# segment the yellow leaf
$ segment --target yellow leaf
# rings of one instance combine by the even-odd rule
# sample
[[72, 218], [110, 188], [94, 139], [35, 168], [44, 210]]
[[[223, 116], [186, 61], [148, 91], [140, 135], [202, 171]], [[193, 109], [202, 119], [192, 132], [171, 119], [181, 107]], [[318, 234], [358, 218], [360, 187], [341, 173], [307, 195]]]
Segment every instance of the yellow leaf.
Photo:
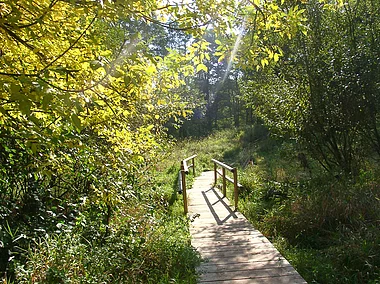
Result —
[[261, 60], [261, 64], [263, 68], [267, 65], [269, 64], [268, 60], [265, 58]]
[[201, 63], [197, 65], [196, 72], [198, 72], [202, 70], [206, 72], [208, 71], [207, 66]]
[[160, 98], [157, 102], [157, 104], [158, 106], [163, 105], [167, 104], [166, 103], [166, 101], [161, 99]]
[[273, 57], [274, 61], [274, 62], [278, 62], [279, 61], [279, 57], [280, 55], [276, 53], [276, 55], [275, 53]]
[[218, 58], [218, 62], [222, 62], [224, 60], [225, 56], [225, 54], [223, 54]]
[[153, 111], [154, 110], [154, 106], [151, 104], [147, 104], [146, 106], [149, 112]]
[[150, 65], [146, 70], [146, 73], [149, 75], [153, 75], [157, 70], [155, 66], [154, 65]]

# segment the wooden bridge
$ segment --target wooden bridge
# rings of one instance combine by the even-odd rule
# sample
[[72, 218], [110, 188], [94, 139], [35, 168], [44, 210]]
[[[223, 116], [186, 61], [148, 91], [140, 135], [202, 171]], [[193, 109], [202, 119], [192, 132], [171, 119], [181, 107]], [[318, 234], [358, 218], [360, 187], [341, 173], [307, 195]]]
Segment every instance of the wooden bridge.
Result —
[[243, 215], [232, 208], [227, 198], [215, 188], [212, 185], [216, 176], [214, 171], [203, 172], [203, 174], [195, 179], [192, 189], [183, 192], [187, 195], [188, 211], [191, 219], [190, 230], [192, 237], [192, 244], [200, 253], [204, 261], [198, 269], [200, 275], [199, 283], [307, 283], [289, 263], [259, 231], [255, 230]]

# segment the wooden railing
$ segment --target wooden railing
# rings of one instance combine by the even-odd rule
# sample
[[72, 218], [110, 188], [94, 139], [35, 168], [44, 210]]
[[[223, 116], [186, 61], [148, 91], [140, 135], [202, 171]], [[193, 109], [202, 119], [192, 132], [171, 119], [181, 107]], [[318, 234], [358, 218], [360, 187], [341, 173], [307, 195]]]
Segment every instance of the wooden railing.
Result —
[[[243, 186], [242, 185], [238, 183], [237, 172], [237, 168], [233, 168], [228, 165], [221, 162], [215, 159], [211, 159], [214, 164], [214, 183], [216, 186], [218, 175], [222, 176], [223, 180], [222, 192], [225, 197], [226, 195], [226, 181], [233, 183], [234, 187], [234, 200], [235, 210], [237, 210], [238, 206], [238, 189]], [[231, 171], [229, 172], [233, 173], [233, 178], [228, 177], [226, 174], [226, 170]], [[217, 166], [219, 166], [222, 168], [222, 172], [219, 171]]]
[[[186, 189], [186, 176], [189, 172], [189, 168], [192, 168], [193, 174], [195, 177], [195, 157], [198, 155], [193, 155], [181, 161], [181, 169], [179, 173], [179, 191], [182, 192], [183, 196], [184, 209], [184, 213], [187, 214], [188, 212], [188, 205]], [[192, 164], [188, 166], [187, 162], [192, 159]]]

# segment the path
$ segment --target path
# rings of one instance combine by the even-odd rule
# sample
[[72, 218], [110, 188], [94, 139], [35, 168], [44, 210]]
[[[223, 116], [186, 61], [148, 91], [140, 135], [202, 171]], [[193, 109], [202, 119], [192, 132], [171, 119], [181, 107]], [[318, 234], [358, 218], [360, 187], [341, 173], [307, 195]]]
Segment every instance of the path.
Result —
[[289, 263], [259, 231], [255, 230], [241, 213], [233, 211], [227, 198], [223, 198], [221, 193], [212, 187], [213, 177], [213, 171], [203, 173], [195, 181], [192, 189], [188, 190], [189, 204], [189, 214], [193, 215], [194, 220], [190, 226], [190, 232], [192, 236], [192, 244], [200, 253], [204, 261], [199, 268], [200, 276], [199, 283], [295, 283], [306, 283]]

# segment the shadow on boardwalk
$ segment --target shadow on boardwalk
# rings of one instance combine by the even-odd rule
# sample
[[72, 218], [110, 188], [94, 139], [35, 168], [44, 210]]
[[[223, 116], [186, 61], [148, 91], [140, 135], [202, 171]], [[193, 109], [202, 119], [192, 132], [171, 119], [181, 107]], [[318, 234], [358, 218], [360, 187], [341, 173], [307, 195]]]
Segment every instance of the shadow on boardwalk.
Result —
[[193, 187], [189, 192], [189, 214], [200, 214], [190, 225], [190, 230], [192, 237], [192, 244], [200, 253], [204, 261], [198, 270], [200, 274], [199, 283], [306, 283], [288, 262], [259, 231], [255, 230], [242, 214], [233, 210], [227, 198], [223, 197], [219, 191], [211, 186], [213, 178], [213, 172], [205, 172], [196, 179]]
[[[208, 207], [210, 211], [214, 217], [217, 224], [221, 225], [231, 218], [237, 219], [238, 218], [234, 211], [230, 208], [229, 204], [222, 200], [226, 197], [222, 197], [219, 192], [217, 192], [213, 187], [205, 191], [201, 191], [201, 192]], [[225, 216], [223, 220], [222, 221], [214, 208], [214, 206], [218, 204], [219, 203], [221, 203], [229, 213], [229, 215]], [[207, 193], [211, 193], [215, 195], [215, 196], [218, 200], [212, 203], [211, 203]]]

